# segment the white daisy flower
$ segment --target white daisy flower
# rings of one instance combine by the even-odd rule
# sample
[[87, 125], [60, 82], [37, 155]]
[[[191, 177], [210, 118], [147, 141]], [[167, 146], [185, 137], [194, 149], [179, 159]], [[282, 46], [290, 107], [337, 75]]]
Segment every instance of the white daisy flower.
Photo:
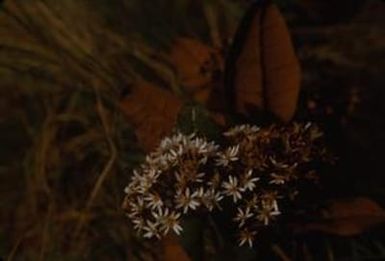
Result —
[[129, 208], [129, 213], [133, 215], [138, 215], [142, 212], [145, 207], [145, 202], [144, 204], [143, 198], [139, 197], [137, 197], [135, 201], [130, 201], [129, 204], [130, 210]]
[[243, 184], [243, 189], [246, 190], [253, 191], [256, 187], [256, 182], [257, 182], [261, 179], [257, 177], [252, 178], [253, 170], [251, 169], [245, 174]]
[[271, 180], [270, 179], [269, 184], [280, 185], [282, 185], [286, 183], [287, 181], [287, 177], [282, 175], [274, 174], [276, 173], [272, 173], [270, 174]]
[[247, 243], [248, 243], [249, 247], [251, 248], [253, 246], [253, 242], [256, 234], [256, 232], [250, 231], [246, 229], [244, 230], [242, 230], [239, 235], [239, 246], [241, 246]]
[[224, 153], [220, 152], [218, 154], [218, 158], [216, 161], [216, 165], [219, 166], [223, 166], [225, 167], [229, 165], [230, 163], [238, 160], [239, 146], [238, 144], [237, 146], [229, 147]]
[[132, 222], [134, 225], [134, 229], [138, 231], [139, 232], [143, 231], [145, 226], [145, 223], [143, 219], [141, 218], [132, 218]]
[[252, 214], [249, 207], [248, 207], [244, 210], [238, 207], [237, 210], [237, 214], [235, 218], [234, 217], [234, 221], [239, 222], [239, 225], [237, 226], [241, 227], [245, 225], [246, 220], [253, 216], [253, 212]]
[[156, 237], [159, 239], [160, 239], [159, 226], [160, 225], [156, 222], [152, 222], [149, 220], [147, 220], [146, 224], [143, 229], [145, 232], [143, 236], [145, 238], [151, 238], [155, 236]]
[[180, 190], [178, 190], [176, 195], [175, 198], [176, 204], [177, 202], [176, 208], [183, 208], [183, 213], [185, 214], [187, 213], [189, 209], [195, 210], [200, 204], [200, 203], [197, 199], [197, 193], [199, 192], [195, 191], [194, 193], [190, 194], [190, 189], [188, 188], [186, 188], [184, 192], [184, 193]]
[[159, 209], [163, 206], [163, 202], [160, 196], [158, 195], [152, 194], [154, 193], [150, 193], [143, 199], [147, 202], [147, 206], [153, 210], [155, 209]]
[[222, 193], [218, 192], [217, 192], [213, 189], [208, 189], [202, 196], [202, 201], [205, 206], [211, 211], [212, 211], [214, 207], [219, 207], [219, 203], [223, 198], [223, 197]]
[[227, 182], [223, 182], [223, 184], [222, 186], [225, 190], [225, 194], [229, 196], [232, 196], [233, 198], [234, 203], [235, 203], [240, 199], [242, 199], [242, 194], [240, 193], [244, 190], [240, 187], [239, 186], [237, 178], [232, 176], [229, 176], [229, 181]]
[[263, 207], [258, 209], [257, 219], [262, 222], [265, 226], [269, 225], [270, 220], [275, 218], [275, 216], [277, 216], [281, 214], [281, 212], [271, 207], [267, 206], [263, 206]]
[[159, 208], [157, 209], [155, 210], [157, 211], [153, 211], [151, 212], [153, 217], [154, 217], [157, 223], [162, 224], [164, 221], [169, 215], [169, 210], [168, 208], [162, 209], [163, 208]]
[[273, 199], [274, 200], [262, 200], [261, 203], [263, 207], [264, 208], [268, 208], [279, 212], [279, 209], [277, 200]]
[[180, 213], [172, 211], [166, 218], [165, 218], [161, 228], [164, 232], [164, 234], [166, 234], [170, 231], [168, 230], [172, 230], [176, 233], [174, 234], [180, 235], [180, 234], [183, 230], [183, 229], [180, 225], [179, 219], [181, 215]]

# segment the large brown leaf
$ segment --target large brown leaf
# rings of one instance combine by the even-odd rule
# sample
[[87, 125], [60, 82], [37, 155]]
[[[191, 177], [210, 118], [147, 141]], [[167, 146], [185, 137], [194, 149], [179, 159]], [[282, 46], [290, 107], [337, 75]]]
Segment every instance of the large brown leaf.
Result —
[[360, 234], [377, 225], [385, 223], [385, 210], [375, 202], [367, 198], [354, 198], [354, 199], [334, 201], [330, 203], [323, 214], [324, 218], [321, 222], [307, 224], [299, 228], [299, 232], [316, 231], [342, 236], [352, 236]]
[[287, 27], [283, 18], [276, 6], [268, 1], [262, 1], [255, 2], [246, 14], [240, 25], [230, 52], [226, 67], [226, 88], [228, 97], [237, 111], [241, 113], [250, 115], [255, 109], [264, 112], [272, 113], [281, 120], [286, 121], [290, 120], [295, 112], [300, 83], [300, 67], [292, 45], [290, 36]]
[[162, 138], [170, 134], [176, 123], [179, 112], [182, 106], [182, 102], [174, 94], [151, 83], [145, 81], [141, 81], [132, 86], [131, 92], [121, 102], [121, 109], [127, 117], [129, 122], [133, 125], [138, 139], [143, 148], [148, 151], [154, 148]]

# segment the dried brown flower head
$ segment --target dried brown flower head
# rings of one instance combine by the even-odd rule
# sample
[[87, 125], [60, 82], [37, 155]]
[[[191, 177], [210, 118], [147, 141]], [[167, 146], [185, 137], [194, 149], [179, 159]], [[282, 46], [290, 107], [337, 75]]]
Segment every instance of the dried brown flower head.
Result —
[[232, 156], [231, 152], [236, 148], [236, 160], [222, 160], [218, 165], [222, 172], [228, 172], [229, 180], [223, 183], [226, 196], [231, 196], [235, 206], [233, 219], [239, 229], [239, 245], [247, 244], [251, 245], [261, 227], [265, 227], [271, 224], [283, 211], [280, 207], [280, 203], [289, 200], [293, 200], [298, 193], [297, 184], [300, 180], [313, 180], [318, 171], [313, 168], [311, 163], [329, 159], [326, 150], [320, 141], [322, 133], [316, 126], [309, 123], [305, 124], [293, 123], [285, 126], [277, 125], [271, 125], [264, 128], [248, 125], [237, 126], [224, 133], [230, 147], [224, 149], [228, 159]]

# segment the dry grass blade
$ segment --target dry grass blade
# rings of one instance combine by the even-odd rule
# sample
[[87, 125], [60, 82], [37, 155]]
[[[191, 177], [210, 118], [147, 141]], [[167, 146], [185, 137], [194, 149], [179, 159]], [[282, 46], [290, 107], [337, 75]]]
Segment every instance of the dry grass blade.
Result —
[[[125, 38], [108, 29], [102, 20], [94, 14], [87, 11], [88, 6], [83, 3], [70, 2], [55, 4], [49, 1], [15, 1], [7, 2], [4, 13], [0, 22], [6, 25], [12, 26], [13, 30], [0, 30], [6, 40], [8, 49], [13, 48], [15, 54], [20, 58], [16, 59], [21, 65], [26, 64], [20, 68], [33, 68], [39, 72], [47, 74], [47, 78], [57, 81], [62, 80], [64, 85], [79, 85], [90, 86], [97, 78], [103, 91], [116, 96], [121, 79], [125, 81], [131, 77], [129, 62], [122, 63], [118, 69], [128, 76], [116, 77], [116, 57], [119, 53], [123, 55], [131, 52], [130, 47]], [[20, 70], [19, 66], [14, 67], [10, 60], [5, 60], [11, 54], [7, 52], [1, 60], [0, 66], [15, 70]], [[66, 8], [70, 10], [66, 16], [59, 12], [60, 8]], [[84, 22], [74, 25], [72, 21], [80, 19]], [[111, 48], [104, 51], [105, 46], [101, 45], [102, 41]], [[30, 63], [38, 61], [40, 67]], [[29, 55], [25, 56], [26, 50]]]
[[282, 248], [277, 245], [273, 245], [272, 247], [272, 251], [283, 261], [290, 261], [293, 259], [290, 259], [287, 255], [282, 249]]
[[155, 56], [163, 56], [159, 54], [155, 55], [156, 52], [150, 48], [145, 46], [144, 44], [138, 44], [133, 47], [132, 55], [136, 58], [141, 62], [153, 70], [160, 78], [166, 82], [168, 86], [175, 94], [180, 95], [182, 94], [182, 90], [175, 73], [170, 66], [169, 66], [164, 62], [155, 59]]
[[210, 30], [211, 40], [214, 47], [219, 48], [222, 46], [222, 42], [218, 21], [218, 16], [217, 11], [214, 7], [212, 3], [213, 2], [207, 1], [203, 4], [204, 11], [208, 25]]
[[[108, 120], [101, 98], [98, 88], [94, 85], [94, 89], [96, 97], [96, 104], [98, 113], [104, 130], [105, 138], [108, 144], [109, 149], [110, 157], [105, 165], [96, 182], [90, 194], [83, 212], [87, 214], [91, 208], [94, 202], [96, 197], [108, 175], [109, 175], [113, 167], [117, 157], [117, 150], [113, 140], [112, 135], [111, 125]], [[78, 236], [86, 222], [84, 213], [80, 218], [76, 227], [75, 232], [75, 238]]]

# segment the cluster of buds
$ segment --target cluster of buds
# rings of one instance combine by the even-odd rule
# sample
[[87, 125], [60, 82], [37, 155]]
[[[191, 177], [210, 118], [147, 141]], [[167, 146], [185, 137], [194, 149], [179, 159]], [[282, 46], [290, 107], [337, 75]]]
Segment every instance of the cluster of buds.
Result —
[[286, 126], [274, 125], [264, 128], [247, 125], [236, 126], [224, 133], [226, 143], [225, 149], [194, 134], [187, 136], [179, 133], [169, 138], [165, 138], [154, 152], [148, 155], [144, 164], [138, 169], [134, 171], [130, 182], [125, 191], [126, 195], [123, 206], [135, 229], [146, 238], [161, 237], [171, 231], [179, 235], [182, 230], [181, 220], [184, 216], [199, 212], [220, 211], [223, 199], [230, 203], [234, 213], [233, 220], [239, 232], [239, 245], [247, 244], [251, 247], [258, 232], [263, 228], [270, 225], [282, 212], [281, 203], [287, 200], [293, 200], [298, 193], [298, 183], [304, 180], [314, 181], [317, 171], [316, 167], [318, 162], [328, 159], [327, 152], [319, 139], [322, 135], [319, 129], [311, 124], [300, 124], [294, 123]]

